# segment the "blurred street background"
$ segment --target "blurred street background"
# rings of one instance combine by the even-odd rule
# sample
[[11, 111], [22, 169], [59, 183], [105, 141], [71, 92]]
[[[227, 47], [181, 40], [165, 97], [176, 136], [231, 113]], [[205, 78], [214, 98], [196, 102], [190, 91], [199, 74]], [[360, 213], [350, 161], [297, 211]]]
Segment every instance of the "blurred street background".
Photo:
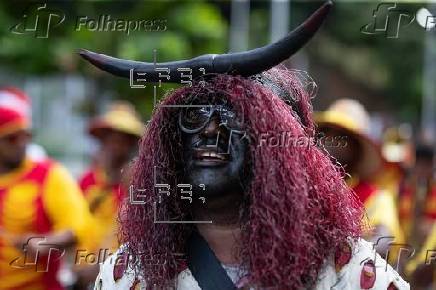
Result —
[[[43, 146], [49, 154], [61, 160], [77, 174], [84, 168], [92, 146], [84, 135], [83, 127], [88, 117], [101, 110], [107, 101], [113, 98], [127, 99], [135, 105], [145, 118], [149, 118], [152, 108], [152, 85], [145, 89], [130, 89], [129, 83], [100, 72], [85, 63], [77, 54], [78, 49], [84, 48], [122, 58], [149, 61], [153, 61], [153, 49], [157, 50], [157, 61], [164, 61], [188, 58], [206, 53], [224, 53], [228, 51], [240, 51], [261, 46], [278, 39], [295, 27], [321, 3], [313, 1], [190, 1], [49, 1], [49, 8], [61, 11], [65, 16], [63, 23], [55, 27], [50, 27], [48, 38], [38, 38], [35, 33], [13, 34], [9, 28], [23, 20], [23, 14], [34, 1], [0, 1], [0, 24], [1, 62], [0, 67], [1, 83], [22, 87], [32, 98], [35, 142]], [[386, 33], [364, 34], [361, 28], [373, 21], [373, 13], [379, 2], [337, 1], [333, 10], [322, 30], [310, 44], [289, 61], [289, 67], [307, 71], [318, 84], [319, 91], [314, 101], [314, 110], [324, 110], [333, 100], [346, 97], [360, 100], [372, 114], [374, 124], [373, 137], [381, 140], [385, 128], [403, 125], [401, 129], [414, 137], [434, 139], [434, 98], [434, 69], [436, 61], [432, 45], [436, 30], [427, 31], [415, 21], [407, 26], [401, 22], [397, 38], [393, 27]], [[133, 19], [162, 20], [162, 31], [131, 31], [128, 35], [121, 31], [90, 31], [83, 27], [77, 32], [77, 18], [83, 16], [97, 20], [102, 15], [108, 15], [113, 19]], [[398, 5], [412, 14], [424, 7], [431, 9], [431, 3], [403, 3], [399, 1]], [[158, 93], [162, 94], [165, 90], [159, 88]], [[427, 111], [433, 112], [429, 117]]]
[[[91, 119], [105, 111], [113, 100], [125, 100], [133, 104], [145, 123], [153, 111], [153, 84], [141, 89], [132, 89], [128, 81], [99, 71], [81, 59], [77, 53], [82, 48], [120, 58], [153, 62], [154, 50], [158, 62], [190, 58], [204, 54], [242, 51], [262, 46], [280, 39], [320, 6], [321, 1], [282, 0], [278, 1], [209, 1], [46, 1], [43, 8], [35, 1], [0, 1], [0, 87], [11, 86], [18, 87], [27, 93], [32, 102], [33, 142], [43, 148], [47, 155], [61, 162], [78, 179], [89, 165], [98, 147], [97, 143], [86, 131]], [[334, 7], [325, 24], [310, 43], [284, 65], [290, 68], [308, 72], [317, 85], [318, 90], [313, 102], [314, 111], [326, 111], [335, 100], [347, 98], [359, 101], [370, 114], [370, 123], [365, 132], [379, 147], [387, 166], [393, 169], [395, 177], [387, 187], [391, 185], [399, 217], [401, 213], [404, 180], [414, 175], [419, 148], [425, 148], [424, 158], [432, 164], [427, 170], [429, 189], [425, 194], [426, 203], [436, 203], [436, 197], [432, 198], [435, 173], [434, 154], [436, 143], [436, 26], [436, 2], [400, 1], [385, 3], [378, 1], [334, 1]], [[117, 31], [106, 31], [100, 22], [108, 15], [111, 19], [152, 21], [147, 29], [125, 32], [121, 24]], [[166, 84], [157, 88], [158, 99], [177, 85]], [[431, 235], [431, 226], [426, 226], [424, 240]], [[434, 284], [428, 285], [418, 289], [436, 289]], [[407, 217], [419, 224], [418, 217]], [[436, 208], [435, 215], [430, 218], [432, 226], [436, 218]]]

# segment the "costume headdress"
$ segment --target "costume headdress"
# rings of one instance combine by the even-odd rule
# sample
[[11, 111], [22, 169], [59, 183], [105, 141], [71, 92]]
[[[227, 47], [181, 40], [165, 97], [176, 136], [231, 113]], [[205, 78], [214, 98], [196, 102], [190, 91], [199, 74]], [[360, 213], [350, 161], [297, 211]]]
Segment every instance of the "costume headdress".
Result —
[[[261, 73], [279, 64], [293, 55], [309, 41], [319, 28], [325, 19], [332, 5], [332, 1], [327, 1], [303, 23], [283, 38], [276, 42], [263, 47], [243, 52], [220, 54], [208, 54], [199, 56], [192, 59], [175, 61], [160, 63], [153, 63], [119, 59], [102, 54], [95, 53], [87, 50], [80, 50], [80, 55], [97, 67], [112, 74], [122, 77], [129, 78], [132, 69], [139, 73], [146, 73], [147, 81], [154, 82], [162, 81], [165, 82], [181, 82], [181, 74], [176, 70], [179, 68], [188, 68], [192, 69], [192, 77], [194, 78], [202, 75], [204, 71], [208, 74], [219, 74], [224, 73], [246, 77]], [[170, 70], [168, 79], [159, 77], [159, 72], [155, 68], [167, 68]]]

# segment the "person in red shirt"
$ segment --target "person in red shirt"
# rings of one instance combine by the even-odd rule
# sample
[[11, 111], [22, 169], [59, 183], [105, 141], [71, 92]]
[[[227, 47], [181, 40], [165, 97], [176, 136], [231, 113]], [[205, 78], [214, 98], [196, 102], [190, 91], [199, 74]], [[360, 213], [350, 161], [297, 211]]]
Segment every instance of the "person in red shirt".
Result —
[[118, 244], [116, 234], [117, 230], [116, 221], [118, 207], [122, 199], [126, 194], [127, 186], [122, 186], [124, 178], [129, 175], [122, 171], [128, 164], [136, 150], [138, 141], [143, 133], [144, 127], [138, 115], [130, 103], [123, 101], [115, 101], [109, 107], [107, 111], [101, 116], [95, 118], [90, 122], [89, 129], [89, 133], [99, 141], [100, 147], [89, 170], [80, 178], [80, 185], [85, 195], [90, 210], [99, 222], [106, 234], [100, 242], [103, 248], [118, 249]]

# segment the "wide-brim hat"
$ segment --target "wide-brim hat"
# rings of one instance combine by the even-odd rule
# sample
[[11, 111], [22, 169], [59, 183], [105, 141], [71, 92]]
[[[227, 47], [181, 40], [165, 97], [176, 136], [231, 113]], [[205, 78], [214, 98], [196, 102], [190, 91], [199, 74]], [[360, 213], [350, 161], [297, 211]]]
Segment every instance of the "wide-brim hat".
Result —
[[106, 112], [102, 115], [93, 119], [90, 123], [88, 130], [91, 135], [99, 139], [103, 138], [105, 134], [109, 131], [115, 131], [123, 133], [137, 138], [141, 137], [144, 131], [144, 126], [140, 118], [134, 108], [131, 104], [125, 101], [116, 101], [111, 104]]
[[371, 139], [367, 132], [369, 127], [369, 123], [370, 119], [368, 114], [362, 105], [355, 100], [347, 99], [340, 99], [332, 104], [326, 111], [315, 113], [315, 120], [320, 131], [324, 128], [329, 128], [336, 129], [357, 140], [362, 148], [361, 157], [356, 166], [356, 172], [359, 178], [368, 178], [380, 170], [384, 161], [381, 150], [381, 146]]

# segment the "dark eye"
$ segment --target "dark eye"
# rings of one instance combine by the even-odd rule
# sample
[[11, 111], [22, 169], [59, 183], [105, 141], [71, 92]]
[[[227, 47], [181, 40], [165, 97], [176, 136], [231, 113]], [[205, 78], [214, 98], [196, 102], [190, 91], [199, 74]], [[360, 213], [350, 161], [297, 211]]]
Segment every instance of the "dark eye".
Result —
[[226, 110], [225, 109], [221, 111], [221, 115], [223, 118], [230, 119], [235, 118], [236, 114], [232, 111]]
[[200, 123], [206, 121], [209, 115], [209, 111], [207, 107], [191, 107], [193, 108], [188, 108], [184, 113], [183, 120], [184, 122], [193, 124]]
[[188, 114], [187, 116], [189, 120], [195, 121], [200, 119], [208, 114], [207, 110], [204, 108], [195, 108], [188, 110]]
[[210, 108], [206, 107], [200, 107], [198, 111], [200, 113], [198, 114], [204, 115], [208, 115], [210, 111]]

